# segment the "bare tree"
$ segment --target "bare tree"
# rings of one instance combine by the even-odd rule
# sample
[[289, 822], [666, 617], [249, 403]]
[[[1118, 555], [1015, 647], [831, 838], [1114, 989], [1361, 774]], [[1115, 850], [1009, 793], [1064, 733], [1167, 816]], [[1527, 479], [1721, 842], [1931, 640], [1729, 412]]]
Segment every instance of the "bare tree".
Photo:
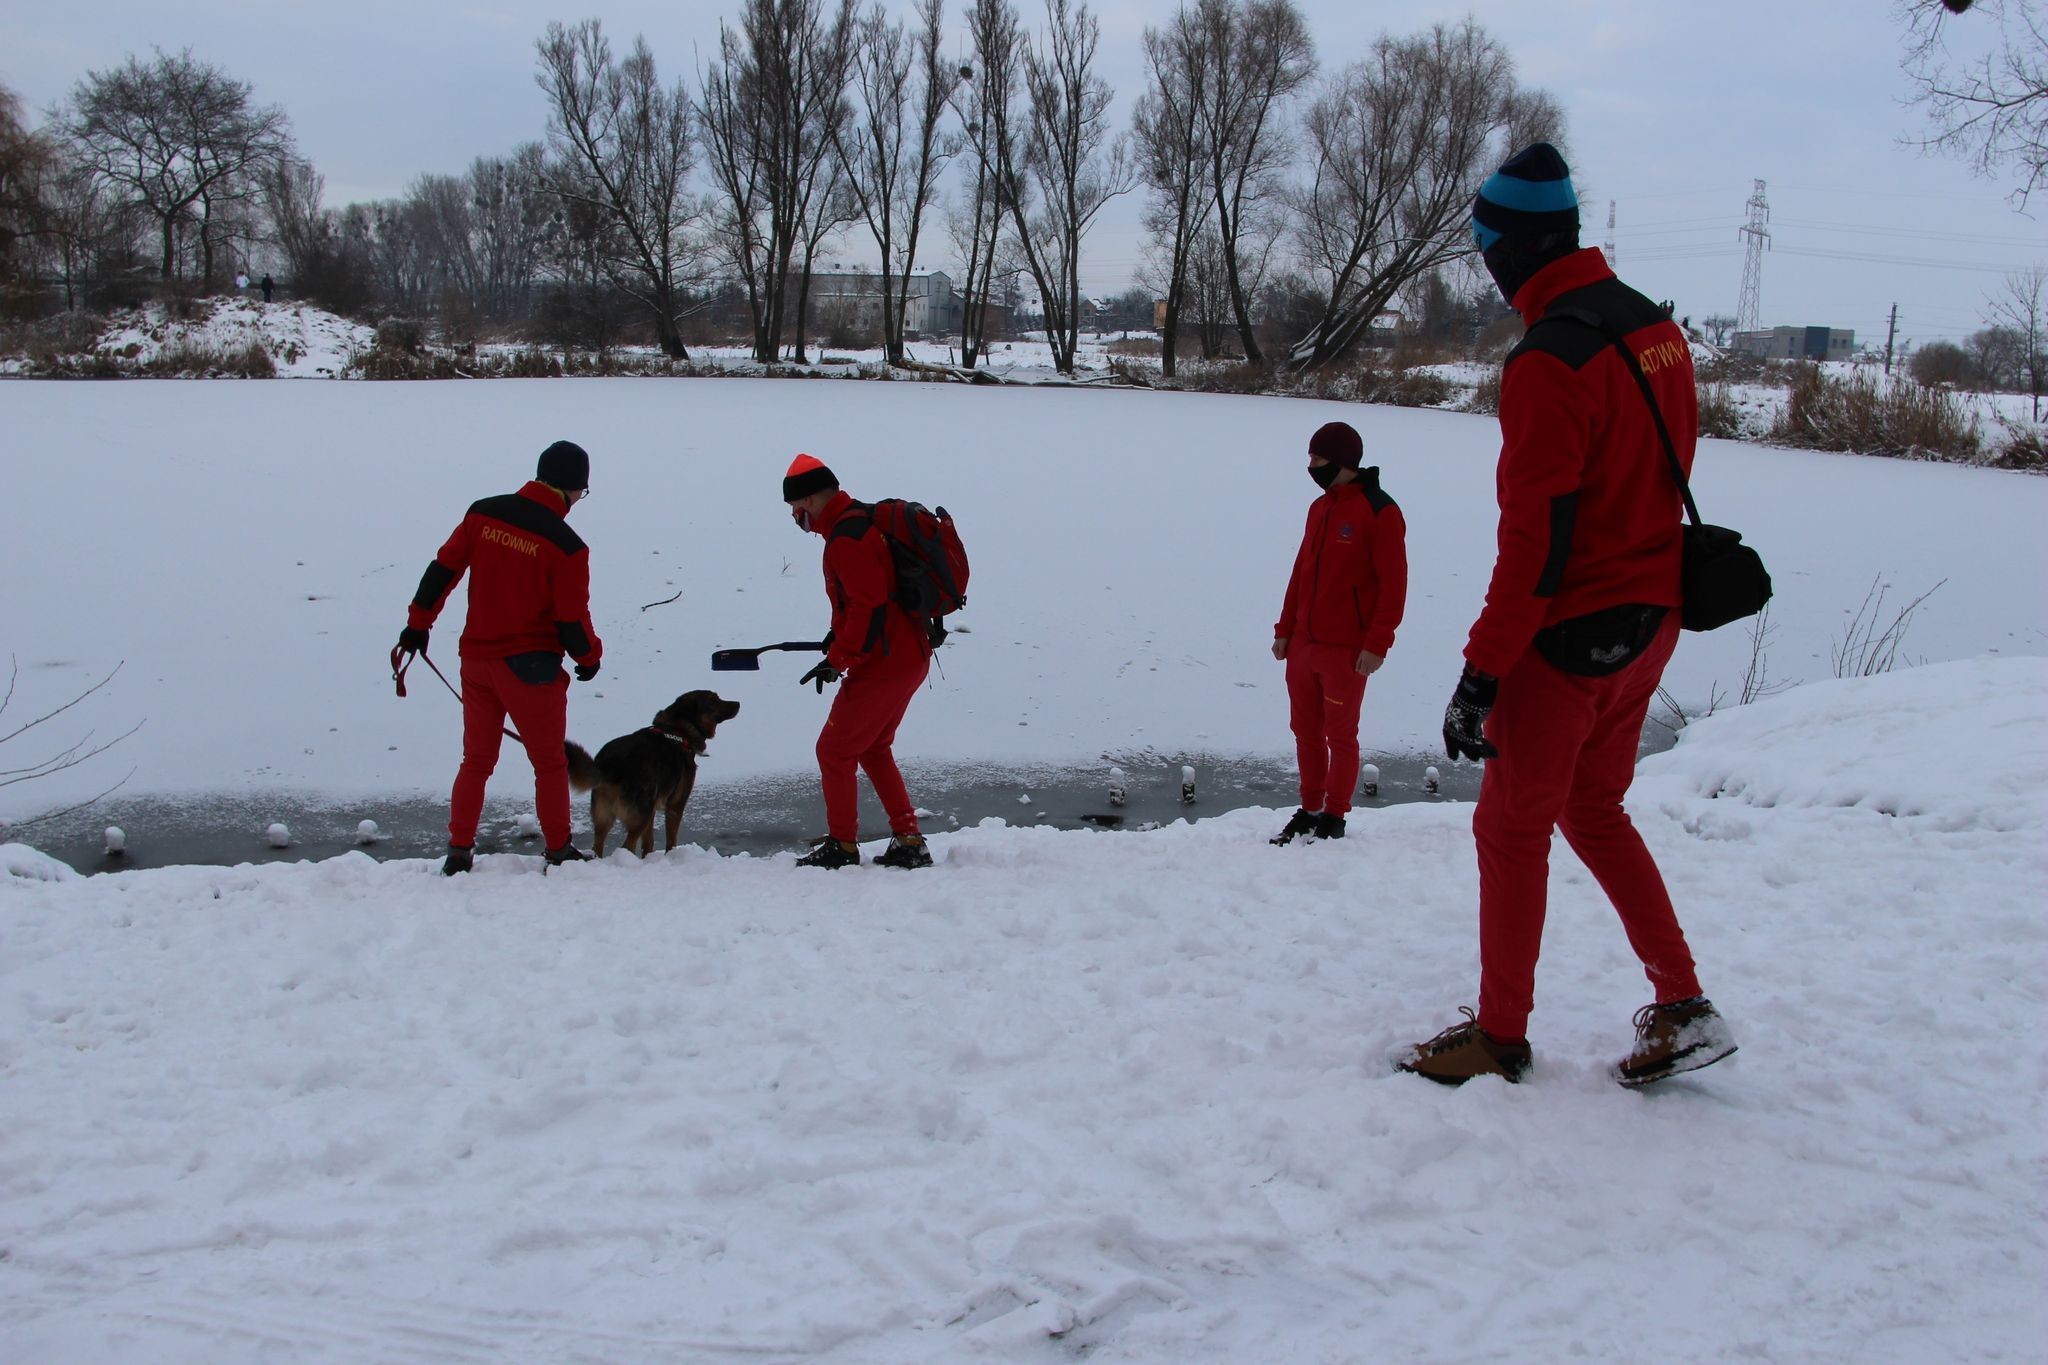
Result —
[[1251, 305], [1273, 236], [1259, 233], [1265, 205], [1277, 191], [1294, 150], [1280, 123], [1281, 108], [1314, 74], [1315, 58], [1307, 27], [1291, 0], [1199, 0], [1195, 21], [1204, 35], [1210, 74], [1201, 111], [1202, 135], [1207, 149], [1213, 203], [1235, 324], [1246, 359], [1256, 364], [1265, 361], [1254, 327]]
[[[1991, 175], [2010, 165], [2020, 178], [2014, 197], [2020, 209], [2048, 175], [2048, 12], [2039, 0], [1977, 0], [1974, 15], [1957, 21], [1953, 16], [1965, 7], [1945, 0], [1902, 0], [1898, 7], [1906, 22], [1907, 51], [1902, 64], [1913, 90], [1912, 102], [1925, 109], [1933, 130], [1919, 145], [1964, 155], [1979, 174]], [[1951, 23], [1965, 24], [1969, 55], [1952, 56], [1948, 44]]]
[[1964, 343], [1975, 372], [1987, 389], [1994, 392], [2020, 387], [2023, 382], [2022, 340], [2012, 329], [2000, 326], [1990, 326], [1971, 334]]
[[964, 75], [953, 100], [963, 128], [968, 165], [962, 201], [952, 218], [953, 234], [963, 262], [962, 365], [973, 369], [986, 346], [989, 309], [1011, 274], [1003, 255], [1006, 224], [1022, 210], [1015, 197], [1019, 189], [1020, 135], [1014, 105], [1022, 68], [1023, 38], [1017, 15], [1009, 0], [976, 0], [966, 17], [975, 56], [970, 75]]
[[1726, 345], [1733, 334], [1739, 320], [1735, 316], [1724, 314], [1710, 314], [1701, 318], [1701, 326], [1711, 343], [1718, 347]]
[[122, 68], [90, 73], [76, 87], [59, 122], [93, 175], [154, 220], [160, 237], [160, 276], [167, 280], [177, 276], [180, 229], [196, 220], [202, 283], [212, 284], [219, 222], [223, 212], [258, 196], [264, 174], [290, 151], [289, 124], [281, 109], [251, 104], [251, 86], [193, 58], [189, 49], [173, 57], [160, 52], [147, 65], [131, 57]]
[[1160, 328], [1162, 375], [1174, 377], [1179, 334], [1196, 245], [1215, 201], [1203, 117], [1212, 70], [1205, 29], [1185, 8], [1163, 27], [1145, 29], [1143, 40], [1149, 85], [1136, 108], [1132, 130], [1139, 172], [1152, 194], [1145, 219], [1157, 265], [1158, 283], [1164, 306]]
[[962, 73], [945, 59], [941, 49], [943, 0], [918, 0], [919, 29], [914, 40], [903, 23], [891, 23], [879, 2], [860, 23], [855, 44], [853, 80], [860, 101], [854, 117], [844, 124], [838, 149], [852, 194], [874, 238], [880, 257], [880, 320], [886, 360], [894, 366], [904, 363], [905, 316], [925, 212], [935, 200], [938, 180], [955, 147], [939, 133], [941, 120]]
[[1234, 333], [1234, 316], [1225, 255], [1218, 231], [1212, 222], [1200, 232], [1191, 248], [1189, 265], [1187, 313], [1194, 326], [1203, 360], [1214, 360], [1222, 356], [1229, 339]]
[[20, 100], [12, 91], [0, 86], [0, 286], [13, 284], [28, 275], [29, 248], [40, 234], [45, 185], [55, 159], [46, 140], [35, 135], [22, 121]]
[[1410, 281], [1471, 251], [1468, 209], [1480, 181], [1511, 147], [1540, 138], [1557, 140], [1563, 117], [1547, 94], [1519, 89], [1508, 53], [1471, 19], [1410, 38], [1381, 37], [1369, 58], [1340, 72], [1313, 104], [1306, 123], [1314, 160], [1310, 184], [1297, 196], [1297, 231], [1305, 260], [1324, 282], [1323, 316], [1293, 346], [1291, 361], [1298, 368], [1316, 368], [1346, 354], [1375, 318]]
[[[766, 365], [777, 361], [793, 304], [805, 295], [820, 213], [834, 207], [832, 173], [836, 135], [848, 113], [845, 93], [853, 52], [854, 0], [744, 0], [738, 29], [721, 24], [720, 61], [704, 77], [701, 109], [709, 161], [721, 200], [716, 231], [725, 254], [744, 284], [753, 321], [755, 358]], [[806, 247], [793, 299], [791, 274], [799, 246]]]
[[[1100, 25], [1083, 0], [1046, 0], [1047, 30], [1042, 44], [1034, 43], [1025, 52], [1024, 68], [1028, 98], [1023, 167], [1036, 203], [1011, 216], [1013, 238], [1041, 294], [1045, 328], [1057, 373], [1073, 372], [1081, 319], [1080, 260], [1082, 241], [1105, 204], [1134, 187], [1136, 178], [1126, 140], [1112, 131], [1107, 115], [1115, 92], [1093, 69]], [[1014, 176], [1005, 187], [1014, 202], [1025, 205], [1027, 194]]]
[[551, 104], [548, 134], [559, 170], [548, 183], [558, 198], [583, 202], [607, 215], [617, 228], [607, 266], [610, 280], [649, 308], [664, 355], [686, 358], [678, 326], [697, 249], [689, 233], [694, 219], [687, 188], [694, 158], [692, 107], [682, 82], [663, 87], [646, 41], [638, 37], [626, 59], [615, 62], [599, 21], [592, 18], [569, 30], [553, 22], [537, 45], [540, 68], [535, 78]]
[[2000, 293], [1989, 299], [1985, 320], [1994, 328], [2012, 335], [2018, 370], [2031, 397], [2033, 421], [2040, 422], [2042, 396], [2048, 389], [2048, 268], [2037, 266], [2006, 276]]

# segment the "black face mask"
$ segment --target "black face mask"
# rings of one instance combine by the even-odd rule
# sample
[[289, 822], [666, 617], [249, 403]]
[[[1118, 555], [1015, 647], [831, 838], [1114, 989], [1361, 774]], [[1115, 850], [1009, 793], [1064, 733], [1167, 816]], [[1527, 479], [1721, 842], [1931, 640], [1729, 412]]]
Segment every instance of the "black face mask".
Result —
[[1545, 266], [1578, 249], [1577, 233], [1553, 233], [1540, 238], [1503, 237], [1482, 252], [1483, 262], [1506, 301], [1511, 305], [1516, 295], [1529, 280]]
[[1327, 462], [1319, 466], [1312, 465], [1308, 469], [1309, 477], [1321, 488], [1327, 490], [1332, 486], [1345, 467], [1333, 462]]

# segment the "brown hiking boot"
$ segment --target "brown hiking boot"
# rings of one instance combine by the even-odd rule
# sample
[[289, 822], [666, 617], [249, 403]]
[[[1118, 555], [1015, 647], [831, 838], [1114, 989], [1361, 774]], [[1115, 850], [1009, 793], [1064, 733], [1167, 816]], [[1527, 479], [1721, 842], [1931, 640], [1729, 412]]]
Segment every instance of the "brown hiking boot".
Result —
[[1614, 1076], [1624, 1086], [1638, 1086], [1711, 1065], [1737, 1051], [1737, 1045], [1725, 1022], [1704, 995], [1687, 1000], [1646, 1006], [1636, 1012], [1634, 1020], [1637, 1036], [1632, 1053], [1615, 1067]]
[[1416, 1046], [1410, 1058], [1397, 1064], [1397, 1068], [1453, 1087], [1477, 1076], [1496, 1075], [1511, 1083], [1519, 1082], [1531, 1064], [1531, 1051], [1526, 1041], [1507, 1042], [1495, 1039], [1480, 1028], [1470, 1007], [1460, 1007], [1465, 1020], [1448, 1028], [1429, 1041]]

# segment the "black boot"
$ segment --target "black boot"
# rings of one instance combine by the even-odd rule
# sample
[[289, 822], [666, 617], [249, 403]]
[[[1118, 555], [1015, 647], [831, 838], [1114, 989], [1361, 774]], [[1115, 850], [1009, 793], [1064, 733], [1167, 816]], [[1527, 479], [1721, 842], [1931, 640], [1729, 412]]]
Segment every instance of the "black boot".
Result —
[[1300, 836], [1313, 836], [1316, 832], [1320, 816], [1300, 807], [1289, 820], [1280, 834], [1269, 841], [1273, 845], [1280, 846], [1287, 845]]
[[545, 850], [545, 864], [550, 868], [569, 863], [591, 861], [590, 855], [579, 850], [571, 843], [566, 842], [561, 847]]
[[444, 876], [451, 876], [471, 872], [474, 864], [473, 848], [450, 845], [441, 870]]
[[934, 859], [922, 835], [898, 836], [893, 837], [887, 849], [874, 860], [877, 865], [903, 869], [915, 869], [933, 866]]
[[828, 837], [815, 841], [811, 852], [797, 860], [797, 866], [833, 869], [860, 864], [862, 858], [857, 844]]
[[1324, 813], [1316, 818], [1316, 824], [1313, 834], [1316, 839], [1340, 839], [1346, 836], [1346, 818], [1342, 815], [1331, 813]]

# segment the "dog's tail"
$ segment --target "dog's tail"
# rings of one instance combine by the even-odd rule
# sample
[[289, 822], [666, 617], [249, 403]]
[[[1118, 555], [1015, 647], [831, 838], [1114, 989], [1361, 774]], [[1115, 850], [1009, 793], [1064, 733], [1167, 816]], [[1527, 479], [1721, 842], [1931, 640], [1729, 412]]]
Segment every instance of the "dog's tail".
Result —
[[572, 741], [565, 741], [564, 747], [568, 766], [568, 777], [571, 788], [578, 793], [591, 791], [599, 779], [600, 771], [593, 758], [579, 745]]

